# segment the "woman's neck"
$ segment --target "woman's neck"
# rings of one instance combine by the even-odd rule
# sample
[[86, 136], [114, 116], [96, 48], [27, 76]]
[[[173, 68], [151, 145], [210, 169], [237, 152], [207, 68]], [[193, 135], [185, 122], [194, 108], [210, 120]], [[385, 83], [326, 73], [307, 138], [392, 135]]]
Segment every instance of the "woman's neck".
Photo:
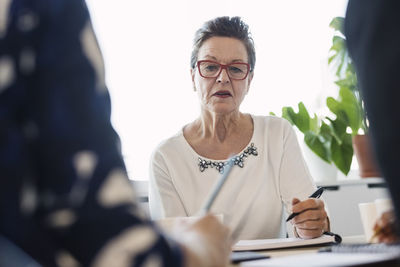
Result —
[[205, 111], [203, 111], [200, 117], [197, 122], [197, 129], [198, 135], [202, 137], [202, 138], [211, 139], [220, 143], [224, 143], [228, 136], [232, 136], [232, 134], [240, 130], [240, 126], [244, 119], [245, 119], [245, 115], [237, 111], [227, 114], [217, 114]]
[[202, 112], [200, 117], [188, 125], [184, 127], [183, 132], [184, 137], [197, 154], [206, 158], [218, 160], [225, 159], [243, 150], [249, 143], [253, 134], [253, 120], [249, 114], [243, 114], [239, 112], [224, 115], [212, 114], [208, 112]]

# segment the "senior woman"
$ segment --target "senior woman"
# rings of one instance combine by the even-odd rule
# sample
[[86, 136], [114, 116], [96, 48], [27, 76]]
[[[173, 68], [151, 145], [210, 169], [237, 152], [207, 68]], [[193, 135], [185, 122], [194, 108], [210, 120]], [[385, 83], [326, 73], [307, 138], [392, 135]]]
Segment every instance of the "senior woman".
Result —
[[[254, 43], [247, 25], [238, 17], [219, 17], [206, 23], [196, 33], [191, 59], [191, 73], [194, 91], [198, 94], [201, 108], [200, 117], [186, 125], [175, 135], [161, 143], [153, 153], [150, 165], [150, 187], [149, 196], [150, 212], [153, 219], [168, 217], [195, 216], [208, 196], [214, 184], [230, 163], [234, 163], [229, 178], [211, 208], [212, 213], [223, 215], [223, 221], [232, 229], [234, 238], [243, 239], [253, 239], [282, 237], [282, 221], [285, 209], [287, 217], [291, 212], [302, 212], [291, 221], [294, 226], [295, 234], [303, 238], [311, 238], [319, 236], [330, 227], [322, 199], [307, 198], [316, 188], [304, 161], [292, 126], [285, 120], [277, 117], [252, 115], [240, 112], [240, 105], [248, 92], [254, 75], [255, 59]], [[233, 156], [233, 161], [226, 160]]]

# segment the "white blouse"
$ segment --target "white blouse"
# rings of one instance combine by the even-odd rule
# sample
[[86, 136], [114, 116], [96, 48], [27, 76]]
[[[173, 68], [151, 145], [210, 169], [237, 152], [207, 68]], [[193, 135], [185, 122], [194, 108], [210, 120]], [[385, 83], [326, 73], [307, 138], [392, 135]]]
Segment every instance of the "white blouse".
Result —
[[[252, 239], [275, 238], [281, 237], [286, 230], [282, 228], [283, 216], [289, 216], [292, 198], [296, 197], [302, 200], [306, 199], [316, 188], [304, 160], [294, 131], [290, 124], [282, 118], [270, 116], [252, 116], [254, 127], [253, 135], [249, 144], [239, 155], [243, 153], [252, 143], [257, 149], [258, 155], [250, 154], [244, 157], [243, 166], [234, 165], [229, 177], [211, 208], [211, 212], [217, 214], [223, 214], [223, 222], [232, 229], [234, 239]], [[167, 217], [195, 216], [199, 211], [217, 180], [221, 175], [215, 167], [209, 167], [200, 172], [199, 159], [215, 162], [223, 162], [205, 158], [198, 155], [185, 139], [181, 130], [174, 136], [161, 143], [153, 153], [150, 165], [149, 199], [150, 213], [153, 219], [159, 219]], [[282, 214], [285, 208], [286, 214]]]

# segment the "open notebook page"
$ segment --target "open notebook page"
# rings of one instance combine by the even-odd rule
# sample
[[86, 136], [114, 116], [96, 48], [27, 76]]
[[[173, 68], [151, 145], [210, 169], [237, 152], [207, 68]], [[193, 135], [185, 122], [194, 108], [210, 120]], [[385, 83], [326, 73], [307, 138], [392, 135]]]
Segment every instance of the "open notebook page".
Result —
[[241, 240], [236, 243], [233, 247], [232, 251], [240, 251], [263, 250], [295, 247], [307, 246], [323, 244], [336, 243], [335, 236], [323, 235], [320, 237], [311, 239], [291, 238], [267, 239], [245, 240]]

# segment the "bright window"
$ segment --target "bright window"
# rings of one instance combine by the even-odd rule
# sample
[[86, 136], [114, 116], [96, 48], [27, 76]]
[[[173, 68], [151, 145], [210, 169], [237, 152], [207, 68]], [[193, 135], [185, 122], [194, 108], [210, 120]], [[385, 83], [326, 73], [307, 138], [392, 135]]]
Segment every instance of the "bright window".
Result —
[[149, 157], [158, 143], [176, 133], [186, 124], [194, 120], [199, 115], [199, 106], [196, 93], [192, 89], [189, 64], [193, 37], [195, 32], [205, 21], [220, 16], [241, 16], [251, 29], [256, 47], [256, 59], [255, 75], [249, 93], [241, 107], [242, 112], [251, 113], [258, 115], [268, 115], [271, 110], [280, 115], [282, 106], [297, 106], [298, 101], [302, 101], [314, 112], [318, 112], [325, 107], [325, 97], [329, 95], [336, 96], [337, 92], [331, 73], [327, 65], [327, 57], [333, 34], [333, 30], [328, 26], [334, 16], [344, 16], [347, 0], [250, 0], [246, 1], [232, 0], [168, 0], [133, 1], [129, 0], [87, 0], [93, 22], [105, 60], [106, 68], [106, 78], [112, 99], [112, 121], [121, 138], [124, 157], [131, 179], [145, 180], [148, 176]]

